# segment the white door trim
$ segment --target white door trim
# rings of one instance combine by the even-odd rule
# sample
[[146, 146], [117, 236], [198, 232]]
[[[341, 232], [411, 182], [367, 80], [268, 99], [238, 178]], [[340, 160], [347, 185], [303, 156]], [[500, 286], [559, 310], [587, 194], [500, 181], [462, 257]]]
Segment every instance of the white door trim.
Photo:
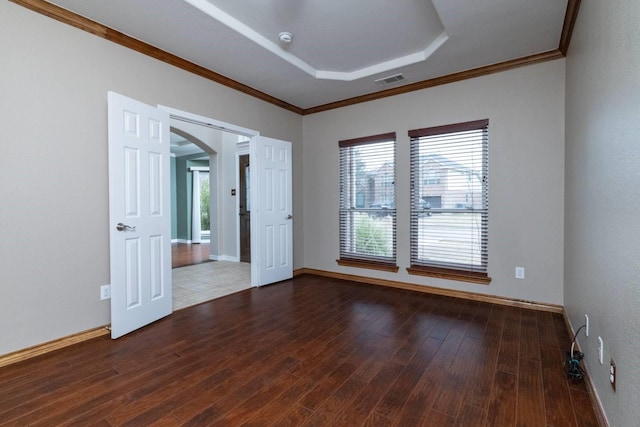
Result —
[[237, 134], [244, 135], [251, 138], [261, 135], [259, 132], [248, 128], [245, 128], [218, 120], [199, 115], [161, 105], [157, 105], [158, 109], [163, 110], [168, 112], [172, 118], [194, 122], [196, 124], [202, 125]]

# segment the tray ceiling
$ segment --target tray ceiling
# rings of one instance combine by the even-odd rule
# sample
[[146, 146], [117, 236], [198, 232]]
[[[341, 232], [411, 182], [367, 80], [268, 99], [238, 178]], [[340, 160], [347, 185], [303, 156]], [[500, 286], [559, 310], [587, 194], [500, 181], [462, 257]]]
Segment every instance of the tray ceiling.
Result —
[[[502, 0], [348, 0], [164, 0], [160, 2], [144, 0], [50, 0], [54, 4], [302, 109], [306, 109], [497, 63], [557, 50], [559, 46], [568, 0], [534, 0], [524, 1]], [[381, 88], [375, 80], [400, 73], [404, 78]], [[287, 44], [280, 41], [280, 32], [292, 33], [292, 41]]]

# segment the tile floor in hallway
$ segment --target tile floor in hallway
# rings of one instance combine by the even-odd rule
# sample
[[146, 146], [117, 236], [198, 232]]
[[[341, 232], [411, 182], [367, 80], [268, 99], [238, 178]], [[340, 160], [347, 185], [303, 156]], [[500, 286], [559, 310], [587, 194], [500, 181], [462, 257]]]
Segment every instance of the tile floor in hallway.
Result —
[[173, 287], [173, 311], [237, 292], [251, 287], [251, 264], [242, 262], [213, 261], [200, 264], [172, 269]]

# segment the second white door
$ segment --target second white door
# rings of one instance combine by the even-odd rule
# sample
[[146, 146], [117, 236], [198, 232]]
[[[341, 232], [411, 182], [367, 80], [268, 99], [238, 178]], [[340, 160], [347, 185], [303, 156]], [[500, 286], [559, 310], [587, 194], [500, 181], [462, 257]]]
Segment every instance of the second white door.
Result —
[[253, 209], [254, 215], [252, 219], [252, 248], [257, 248], [252, 251], [252, 264], [256, 264], [256, 268], [252, 269], [252, 273], [257, 275], [252, 282], [256, 285], [260, 286], [289, 279], [293, 277], [292, 198], [292, 154], [290, 142], [259, 136], [255, 141], [251, 151], [255, 158], [251, 160], [252, 164], [251, 185], [256, 191], [252, 191], [257, 199], [257, 206]]

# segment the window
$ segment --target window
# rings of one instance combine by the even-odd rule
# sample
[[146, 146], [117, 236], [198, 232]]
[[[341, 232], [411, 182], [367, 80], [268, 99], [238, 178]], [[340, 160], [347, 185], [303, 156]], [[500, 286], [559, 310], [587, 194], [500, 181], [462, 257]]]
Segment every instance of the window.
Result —
[[491, 280], [487, 275], [488, 249], [488, 119], [444, 126], [409, 131], [411, 156], [410, 164], [411, 174], [410, 255], [411, 266], [408, 273], [487, 284]]
[[440, 180], [440, 170], [428, 169], [426, 169], [426, 174], [423, 170], [422, 174], [426, 177], [425, 178], [422, 182], [426, 185], [438, 185], [441, 183]]
[[209, 213], [210, 207], [210, 194], [209, 171], [205, 172], [201, 172], [199, 178], [200, 214], [201, 229], [204, 233], [204, 231], [210, 231], [210, 217]]
[[341, 141], [339, 142], [340, 160], [340, 207], [339, 211], [340, 255], [338, 264], [391, 271], [397, 271], [396, 260], [396, 224], [395, 191], [396, 137], [394, 132], [380, 135]]

